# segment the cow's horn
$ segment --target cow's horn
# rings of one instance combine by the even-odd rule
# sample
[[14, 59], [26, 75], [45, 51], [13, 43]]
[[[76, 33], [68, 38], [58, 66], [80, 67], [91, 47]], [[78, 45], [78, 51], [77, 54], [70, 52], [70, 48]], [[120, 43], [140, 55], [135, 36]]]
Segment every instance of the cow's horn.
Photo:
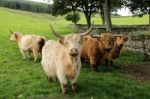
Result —
[[64, 38], [64, 37], [55, 32], [51, 24], [50, 25], [50, 29], [51, 27], [52, 32], [55, 36], [60, 38]]
[[10, 30], [8, 31], [12, 34], [15, 34]]
[[88, 35], [91, 31], [92, 29], [92, 24], [91, 26], [86, 32], [79, 34], [82, 36]]
[[85, 32], [80, 34], [82, 36], [88, 35], [91, 31], [92, 29], [93, 24], [94, 26], [94, 22], [93, 20], [92, 24], [89, 29]]

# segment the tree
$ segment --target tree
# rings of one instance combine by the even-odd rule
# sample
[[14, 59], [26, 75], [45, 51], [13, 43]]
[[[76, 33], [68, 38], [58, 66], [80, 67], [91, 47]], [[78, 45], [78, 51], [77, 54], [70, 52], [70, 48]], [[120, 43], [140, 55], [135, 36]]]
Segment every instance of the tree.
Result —
[[111, 8], [110, 5], [111, 4], [110, 1], [112, 0], [105, 0], [104, 5], [104, 15], [105, 19], [106, 31], [109, 31], [110, 33], [112, 26], [111, 21], [110, 8]]
[[92, 13], [96, 12], [98, 9], [98, 4], [99, 0], [54, 0], [53, 9], [53, 15], [62, 15], [72, 11], [75, 12], [78, 10], [83, 11], [84, 14], [87, 22], [87, 26], [90, 27], [91, 25], [91, 17]]
[[65, 16], [66, 20], [71, 21], [75, 24], [80, 20], [80, 17], [78, 13], [72, 13], [74, 14], [71, 13], [67, 14], [66, 18]]
[[[117, 9], [122, 8], [123, 4], [123, 0], [111, 0], [110, 12], [117, 12]], [[101, 17], [102, 21], [102, 25], [105, 25], [105, 21], [104, 12], [104, 1], [106, 0], [100, 0], [99, 3], [99, 10]]]
[[99, 7], [98, 3], [99, 5], [99, 0], [76, 0], [77, 2], [77, 3], [82, 10], [85, 16], [87, 23], [88, 29], [91, 25], [91, 15], [97, 11], [98, 11], [98, 5]]
[[150, 0], [126, 0], [124, 1], [125, 5], [126, 6], [127, 6], [133, 14], [134, 15], [139, 15], [137, 16], [142, 17], [144, 15], [148, 14], [149, 16], [149, 34], [150, 32]]

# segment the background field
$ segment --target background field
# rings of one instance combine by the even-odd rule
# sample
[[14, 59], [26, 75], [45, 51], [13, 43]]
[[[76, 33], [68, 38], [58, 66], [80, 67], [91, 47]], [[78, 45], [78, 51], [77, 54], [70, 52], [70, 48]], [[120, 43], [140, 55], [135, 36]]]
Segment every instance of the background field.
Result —
[[[63, 96], [61, 95], [60, 86], [58, 82], [53, 83], [49, 83], [43, 71], [40, 61], [40, 59], [38, 63], [33, 63], [33, 59], [29, 59], [23, 60], [18, 48], [17, 44], [9, 40], [10, 35], [9, 30], [22, 32], [24, 34], [37, 34], [45, 36], [48, 39], [55, 39], [51, 32], [49, 28], [49, 23], [51, 23], [55, 29], [57, 31], [61, 34], [65, 34], [69, 33], [74, 30], [67, 27], [71, 23], [64, 20], [64, 16], [60, 16], [55, 18], [50, 15], [46, 14], [37, 14], [29, 12], [14, 10], [4, 8], [0, 8], [0, 38], [1, 36], [0, 43], [0, 99], [18, 99], [16, 98], [23, 99], [31, 98], [50, 97], [60, 97], [81, 98], [81, 99], [85, 98], [90, 99], [92, 96], [95, 99], [149, 99], [150, 95], [150, 82], [139, 82], [135, 80], [129, 75], [123, 73], [121, 68], [125, 65], [130, 64], [142, 64], [143, 57], [141, 54], [131, 53], [122, 53], [119, 59], [115, 60], [115, 64], [120, 68], [109, 71], [108, 67], [102, 66], [100, 67], [100, 71], [96, 73], [91, 71], [90, 65], [86, 64], [82, 65], [81, 73], [78, 80], [78, 84], [79, 92], [75, 94], [71, 92]], [[144, 16], [143, 18], [134, 17], [121, 17], [117, 18], [117, 17], [112, 18], [114, 24], [122, 25], [129, 24], [148, 24], [148, 16]], [[97, 24], [101, 23], [100, 17], [96, 15], [93, 19]], [[79, 23], [85, 23], [85, 19], [83, 17]]]

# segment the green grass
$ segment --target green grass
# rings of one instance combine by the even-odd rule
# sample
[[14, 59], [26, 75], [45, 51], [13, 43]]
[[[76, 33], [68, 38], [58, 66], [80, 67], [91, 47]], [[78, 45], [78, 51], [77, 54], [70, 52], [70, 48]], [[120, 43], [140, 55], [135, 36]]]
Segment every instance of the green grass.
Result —
[[[148, 24], [149, 20], [148, 22], [148, 15], [143, 16], [142, 18], [138, 17], [127, 16], [123, 17], [119, 16], [115, 16], [111, 18], [112, 22], [112, 24], [117, 25], [135, 25], [144, 24]], [[91, 22], [95, 21], [94, 22], [94, 24], [102, 24], [102, 21], [100, 15], [97, 14], [91, 18]], [[81, 14], [81, 21], [80, 19], [79, 23], [83, 23], [86, 24], [86, 20], [83, 14]]]
[[[46, 14], [37, 14], [29, 12], [14, 10], [4, 8], [0, 8], [0, 38], [1, 36], [0, 43], [0, 99], [23, 99], [47, 97], [64, 97], [78, 99], [76, 98], [84, 99], [82, 98], [89, 99], [92, 97], [95, 99], [149, 99], [150, 95], [150, 83], [140, 83], [137, 81], [130, 78], [129, 75], [124, 74], [118, 69], [111, 71], [106, 70], [102, 70], [96, 73], [91, 71], [90, 65], [86, 64], [82, 64], [82, 69], [78, 81], [78, 86], [79, 92], [77, 93], [67, 92], [69, 93], [65, 95], [61, 95], [60, 87], [59, 82], [49, 83], [43, 71], [40, 61], [35, 64], [32, 59], [23, 60], [18, 48], [17, 44], [9, 41], [10, 34], [9, 30], [22, 32], [24, 34], [30, 34], [30, 33], [42, 35], [48, 39], [52, 39], [55, 37], [51, 33], [49, 27], [50, 22], [59, 33], [64, 34], [74, 31], [66, 26], [71, 23], [66, 21], [65, 21], [62, 15], [56, 18]], [[121, 66], [123, 65], [121, 64], [141, 63], [143, 58], [139, 54], [133, 53], [123, 53], [119, 59], [115, 60], [115, 63]], [[147, 16], [145, 16], [143, 20], [146, 20]], [[83, 18], [80, 22], [84, 22]], [[115, 20], [119, 20], [119, 18]], [[70, 87], [69, 85], [69, 89], [71, 89]], [[126, 23], [121, 23], [124, 24]]]

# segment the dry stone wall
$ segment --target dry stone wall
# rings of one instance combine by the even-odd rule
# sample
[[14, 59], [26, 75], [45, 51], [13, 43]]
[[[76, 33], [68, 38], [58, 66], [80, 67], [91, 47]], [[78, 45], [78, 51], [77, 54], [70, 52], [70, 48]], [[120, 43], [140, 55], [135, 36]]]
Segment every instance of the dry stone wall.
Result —
[[132, 36], [127, 42], [124, 47], [124, 50], [128, 51], [141, 53], [148, 57], [150, 56], [150, 36], [148, 35], [140, 35], [138, 36]]

